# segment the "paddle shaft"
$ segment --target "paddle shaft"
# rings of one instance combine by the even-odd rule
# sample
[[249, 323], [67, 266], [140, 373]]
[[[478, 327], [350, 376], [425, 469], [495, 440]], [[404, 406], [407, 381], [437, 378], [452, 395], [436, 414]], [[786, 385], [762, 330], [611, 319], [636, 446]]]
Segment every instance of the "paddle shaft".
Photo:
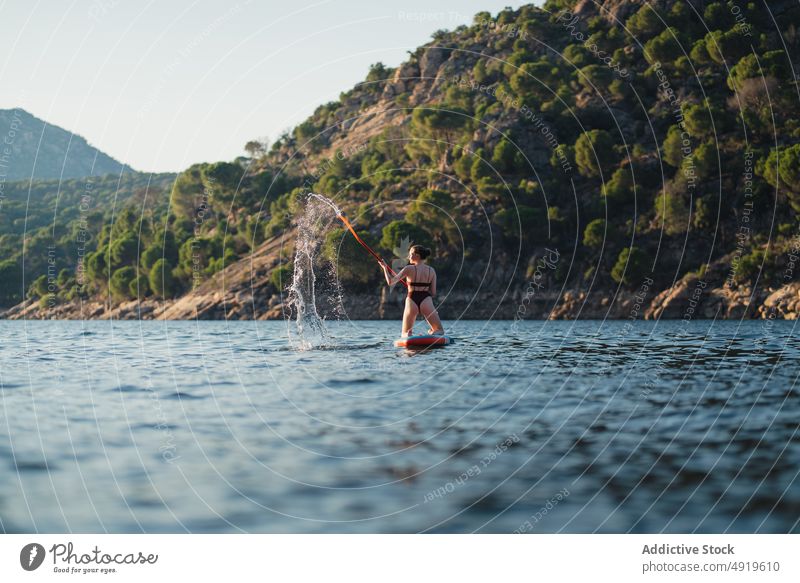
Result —
[[[385, 265], [387, 269], [393, 277], [397, 274], [387, 265], [380, 256], [375, 253], [360, 237], [356, 232], [344, 214], [338, 214], [337, 216], [339, 217], [351, 233], [360, 244], [377, 260], [379, 264]], [[403, 280], [400, 280], [406, 288], [408, 287], [407, 283]]]

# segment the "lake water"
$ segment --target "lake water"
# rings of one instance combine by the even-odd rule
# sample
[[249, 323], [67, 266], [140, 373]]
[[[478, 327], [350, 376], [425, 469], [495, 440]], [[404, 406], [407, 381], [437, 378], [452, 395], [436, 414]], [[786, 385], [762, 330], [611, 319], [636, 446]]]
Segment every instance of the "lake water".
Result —
[[0, 322], [0, 530], [7, 532], [658, 532], [800, 532], [800, 389], [797, 384], [800, 349], [794, 322], [520, 322], [457, 322], [448, 327], [458, 343], [444, 349], [413, 353], [391, 347], [399, 322], [341, 322], [330, 326], [335, 346], [299, 352], [289, 347], [285, 322]]

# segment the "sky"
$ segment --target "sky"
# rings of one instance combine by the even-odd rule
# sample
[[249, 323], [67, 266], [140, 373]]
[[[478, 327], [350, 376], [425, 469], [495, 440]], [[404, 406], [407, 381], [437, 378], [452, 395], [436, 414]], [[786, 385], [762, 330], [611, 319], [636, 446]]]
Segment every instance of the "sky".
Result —
[[231, 159], [244, 154], [243, 145], [253, 139], [273, 141], [285, 130], [304, 120], [319, 105], [333, 100], [365, 78], [370, 64], [380, 61], [394, 67], [408, 58], [408, 52], [429, 41], [432, 32], [471, 23], [475, 13], [485, 10], [495, 14], [507, 6], [517, 7], [524, 3], [505, 0], [405, 0], [401, 2], [358, 0], [230, 0], [226, 1], [84, 0], [13, 0], [0, 3], [0, 108], [19, 107], [49, 122], [86, 137], [89, 143], [137, 170], [153, 172], [179, 171], [194, 163]]

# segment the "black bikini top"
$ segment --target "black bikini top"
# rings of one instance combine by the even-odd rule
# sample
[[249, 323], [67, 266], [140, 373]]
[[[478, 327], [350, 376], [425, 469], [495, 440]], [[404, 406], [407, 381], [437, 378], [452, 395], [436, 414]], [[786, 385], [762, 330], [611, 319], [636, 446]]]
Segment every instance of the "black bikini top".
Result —
[[[411, 281], [413, 282], [409, 282], [409, 290], [412, 286], [417, 287], [421, 287], [428, 288], [432, 285], [432, 281], [427, 283], [423, 282], [419, 282]], [[414, 265], [415, 269], [415, 278], [416, 280], [417, 271], [417, 267], [418, 266]]]

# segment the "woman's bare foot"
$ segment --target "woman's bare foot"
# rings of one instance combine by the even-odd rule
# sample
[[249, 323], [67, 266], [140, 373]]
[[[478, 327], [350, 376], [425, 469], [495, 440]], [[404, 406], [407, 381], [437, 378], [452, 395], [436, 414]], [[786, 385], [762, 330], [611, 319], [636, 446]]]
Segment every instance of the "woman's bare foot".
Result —
[[444, 335], [444, 331], [443, 329], [437, 330], [432, 329], [434, 328], [430, 328], [428, 331], [428, 335]]

